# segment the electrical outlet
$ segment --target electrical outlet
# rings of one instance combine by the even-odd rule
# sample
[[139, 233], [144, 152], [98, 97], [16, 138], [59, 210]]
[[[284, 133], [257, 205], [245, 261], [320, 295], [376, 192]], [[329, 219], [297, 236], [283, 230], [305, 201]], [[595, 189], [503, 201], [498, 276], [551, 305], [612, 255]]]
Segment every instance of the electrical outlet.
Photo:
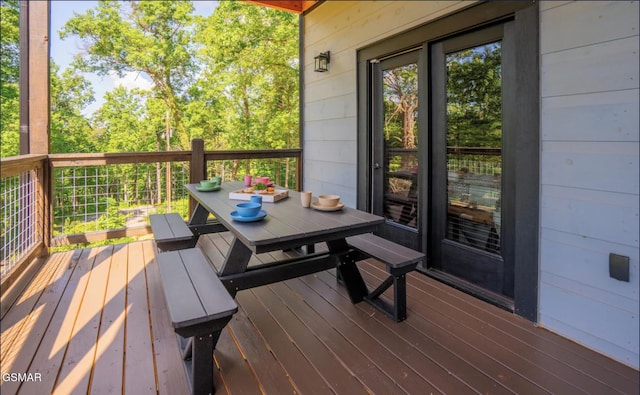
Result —
[[629, 274], [629, 267], [630, 259], [628, 256], [624, 256], [612, 253], [609, 253], [609, 273], [610, 277], [618, 280], [628, 282], [630, 281]]

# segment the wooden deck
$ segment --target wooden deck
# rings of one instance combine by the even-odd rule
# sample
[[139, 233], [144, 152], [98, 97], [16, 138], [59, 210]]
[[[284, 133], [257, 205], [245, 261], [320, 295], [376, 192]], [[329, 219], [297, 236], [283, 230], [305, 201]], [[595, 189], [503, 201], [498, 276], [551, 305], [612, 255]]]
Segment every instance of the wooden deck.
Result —
[[[344, 289], [336, 284], [335, 274], [330, 271], [238, 293], [240, 309], [223, 332], [214, 356], [218, 371], [215, 377], [218, 393], [247, 394], [330, 394], [382, 394], [553, 393], [639, 394], [638, 372], [523, 320], [418, 273], [408, 275], [408, 320], [397, 324], [364, 303], [351, 305]], [[3, 379], [0, 390], [3, 395], [61, 393], [187, 394], [187, 386], [175, 338], [167, 314], [155, 258], [157, 252], [153, 240], [53, 254], [2, 320], [0, 357]], [[199, 244], [214, 264], [219, 265], [230, 240], [227, 233], [202, 237]], [[370, 286], [384, 276], [382, 265], [365, 261], [360, 268]], [[7, 373], [30, 373], [31, 382], [7, 381]], [[258, 259], [265, 262], [278, 258], [277, 254], [261, 254]]]

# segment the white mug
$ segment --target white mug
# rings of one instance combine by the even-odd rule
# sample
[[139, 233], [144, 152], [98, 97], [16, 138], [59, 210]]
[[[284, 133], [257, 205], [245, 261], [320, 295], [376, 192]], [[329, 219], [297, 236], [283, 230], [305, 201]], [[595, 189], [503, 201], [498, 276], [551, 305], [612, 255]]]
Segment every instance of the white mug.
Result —
[[301, 202], [302, 206], [307, 208], [310, 207], [312, 198], [312, 192], [310, 191], [303, 191], [299, 194], [301, 194]]

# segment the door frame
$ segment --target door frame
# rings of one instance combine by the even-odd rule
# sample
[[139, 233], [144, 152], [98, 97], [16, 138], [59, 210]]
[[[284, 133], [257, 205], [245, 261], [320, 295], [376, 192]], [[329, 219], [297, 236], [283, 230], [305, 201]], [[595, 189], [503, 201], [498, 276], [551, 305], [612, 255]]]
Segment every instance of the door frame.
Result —
[[[511, 253], [514, 257], [514, 300], [494, 299], [445, 276], [436, 278], [511, 311], [533, 322], [538, 320], [539, 259], [540, 157], [540, 124], [539, 57], [539, 3], [516, 2], [485, 2], [465, 9], [357, 50], [358, 112], [358, 187], [357, 208], [371, 211], [372, 145], [370, 133], [373, 120], [369, 110], [372, 104], [370, 94], [373, 84], [370, 61], [420, 45], [424, 45], [423, 54], [428, 51], [429, 43], [466, 31], [470, 31], [502, 21], [513, 20], [513, 25], [516, 49], [514, 59], [518, 72], [507, 80], [503, 80], [504, 84], [516, 84], [515, 97], [517, 104], [514, 111], [503, 115], [506, 120], [515, 127], [511, 142], [504, 142], [518, 149], [510, 160], [508, 156], [502, 166], [511, 166], [517, 179], [512, 192], [515, 213], [510, 227], [515, 230], [510, 245], [502, 248], [512, 248]], [[429, 248], [428, 237], [423, 237], [423, 250], [427, 256], [426, 266], [420, 269], [429, 276]], [[429, 105], [421, 106], [420, 118], [423, 125], [430, 118]], [[425, 197], [424, 191], [430, 180], [420, 182], [421, 199]], [[426, 216], [427, 205], [423, 204], [423, 221], [431, 220]], [[421, 179], [427, 178], [428, 172], [421, 169]], [[427, 142], [421, 141], [420, 150], [427, 149]], [[422, 161], [420, 167], [428, 165]], [[429, 121], [429, 135], [432, 126]]]

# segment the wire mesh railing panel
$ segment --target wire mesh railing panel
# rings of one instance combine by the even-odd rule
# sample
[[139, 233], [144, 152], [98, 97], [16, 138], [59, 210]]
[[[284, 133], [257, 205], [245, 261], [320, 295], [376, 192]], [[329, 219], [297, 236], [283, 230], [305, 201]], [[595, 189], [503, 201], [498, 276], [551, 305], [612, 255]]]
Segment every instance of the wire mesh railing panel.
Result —
[[38, 183], [38, 169], [33, 169], [20, 174], [2, 179], [1, 208], [2, 223], [0, 231], [2, 236], [1, 259], [1, 277], [3, 278], [13, 269], [15, 264], [23, 257], [41, 240], [42, 218], [42, 213], [38, 203], [43, 197], [38, 195], [40, 189]]
[[[140, 163], [125, 163], [102, 165], [54, 165], [52, 174], [53, 190], [53, 236], [76, 235], [93, 232], [118, 230], [142, 227], [149, 224], [149, 215], [154, 213], [177, 212], [186, 220], [189, 214], [189, 197], [184, 186], [190, 182], [190, 161], [153, 162]], [[297, 157], [258, 157], [246, 159], [211, 159], [206, 161], [206, 177], [221, 176], [224, 182], [243, 180], [246, 173], [256, 176], [267, 176], [277, 184], [290, 189], [297, 188], [298, 164]], [[92, 158], [82, 158], [86, 162]]]
[[188, 198], [184, 186], [189, 180], [189, 162], [167, 162], [165, 163], [139, 163], [55, 168], [53, 172], [53, 235], [57, 236], [146, 226], [149, 222], [149, 214], [167, 212], [179, 212], [185, 219], [188, 213]]
[[500, 251], [502, 173], [502, 156], [491, 151], [485, 154], [475, 153], [469, 155], [450, 153], [447, 158], [447, 200], [448, 204], [447, 229], [447, 238], [457, 241], [463, 244], [493, 252]]

